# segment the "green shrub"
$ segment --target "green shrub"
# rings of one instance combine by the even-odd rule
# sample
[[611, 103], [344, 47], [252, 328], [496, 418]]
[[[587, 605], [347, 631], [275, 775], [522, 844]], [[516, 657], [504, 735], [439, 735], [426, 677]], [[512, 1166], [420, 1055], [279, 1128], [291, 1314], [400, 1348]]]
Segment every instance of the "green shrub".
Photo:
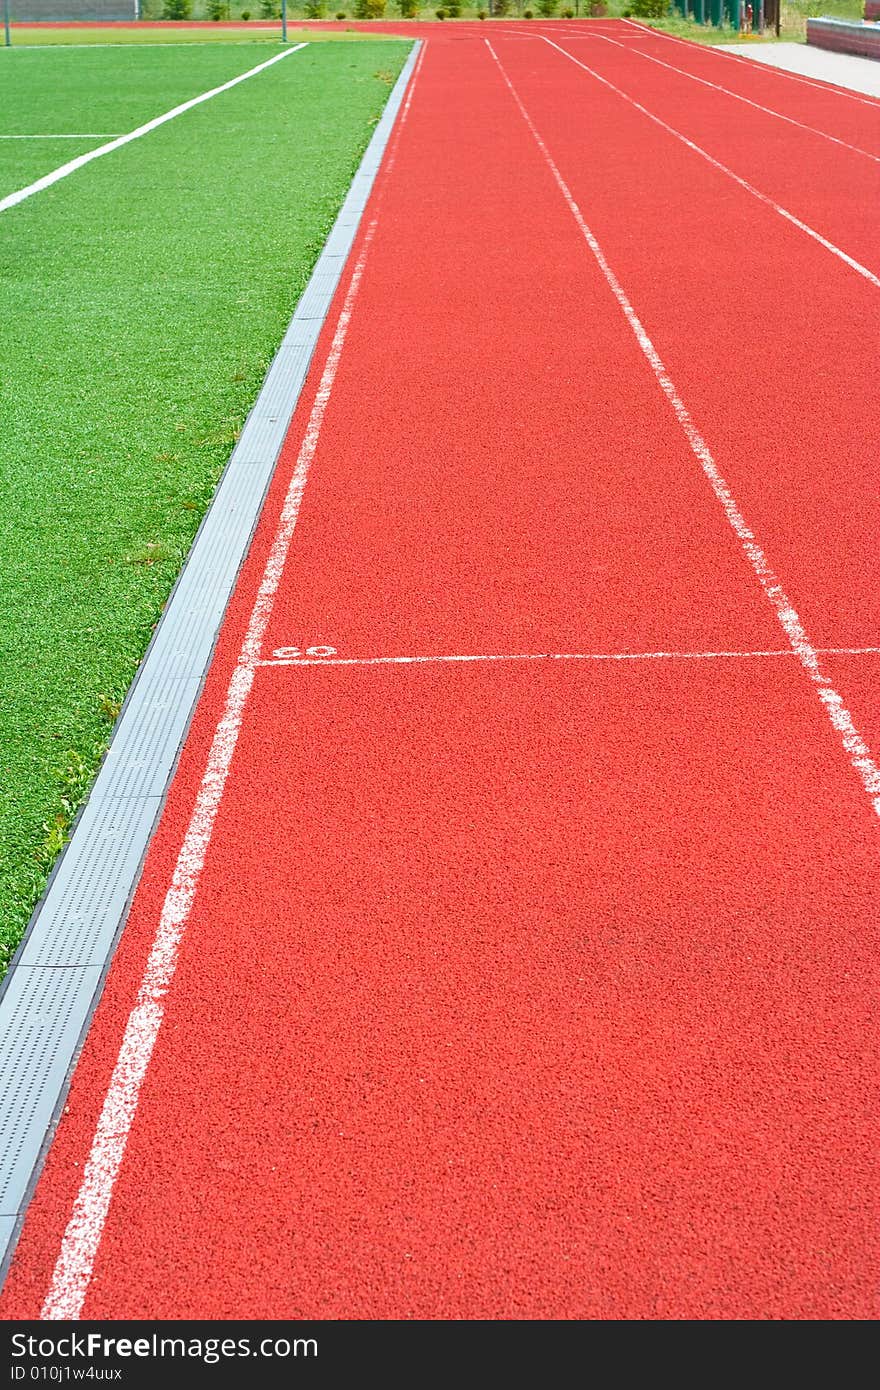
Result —
[[386, 4], [386, 0], [355, 0], [353, 11], [355, 18], [362, 20], [378, 19], [384, 16]]
[[562, 17], [566, 19], [570, 19], [574, 18], [574, 12], [571, 8], [567, 8], [562, 11]]
[[162, 18], [166, 20], [186, 20], [191, 18], [192, 12], [192, 0], [164, 0], [162, 14]]
[[669, 0], [631, 0], [630, 8], [632, 15], [641, 18], [661, 18], [665, 16], [669, 7]]
[[323, 0], [309, 0], [304, 7], [306, 17], [314, 20], [326, 18], [326, 6]]
[[589, 12], [591, 17], [603, 17], [608, 14], [608, 8], [605, 0], [590, 0]]
[[208, 18], [213, 21], [229, 20], [230, 16], [230, 8], [228, 0], [206, 0], [206, 13]]
[[261, 0], [259, 13], [261, 19], [280, 19], [281, 11], [279, 0]]
[[402, 18], [407, 19], [413, 19], [417, 17], [419, 9], [419, 0], [398, 0], [399, 9]]
[[438, 20], [445, 20], [446, 16], [446, 11], [442, 8], [438, 8], [435, 13]]
[[511, 5], [511, 0], [494, 0], [493, 13], [494, 17], [504, 17], [509, 13]]
[[447, 15], [448, 16], [454, 18], [460, 17], [461, 11], [461, 4], [460, 0], [448, 0], [444, 7]]
[[558, 0], [538, 0], [537, 8], [542, 17], [546, 18], [555, 16], [557, 12]]
[[523, 17], [529, 20], [533, 18], [533, 12], [530, 10], [525, 10]]

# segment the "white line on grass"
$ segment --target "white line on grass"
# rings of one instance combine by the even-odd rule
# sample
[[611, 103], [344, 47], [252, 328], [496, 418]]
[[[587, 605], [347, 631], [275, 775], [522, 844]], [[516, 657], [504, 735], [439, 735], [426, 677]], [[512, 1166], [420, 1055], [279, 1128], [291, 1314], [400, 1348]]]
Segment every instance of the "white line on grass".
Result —
[[[635, 54], [645, 60], [660, 66], [700, 84], [724, 94], [806, 132], [811, 133], [870, 160], [880, 165], [880, 157], [820, 129], [804, 123], [752, 100], [741, 94], [664, 61], [634, 46], [621, 43], [617, 40], [600, 33], [588, 36], [613, 45], [626, 52]], [[569, 42], [576, 37], [571, 32]]]
[[63, 134], [0, 134], [0, 140], [84, 140], [116, 138], [116, 133], [105, 133]]
[[762, 192], [687, 137], [619, 88], [613, 83], [550, 39], [545, 37], [545, 42], [627, 102], [653, 122], [665, 130], [743, 188], [749, 193], [833, 254], [876, 287], [880, 289], [880, 278], [870, 270], [820, 234], [766, 194]]
[[178, 116], [247, 80], [307, 46], [305, 42], [292, 47], [223, 84], [201, 94], [179, 105], [133, 130], [71, 160], [26, 187], [8, 195], [0, 201], [0, 212], [8, 210], [37, 193], [46, 189], [92, 161], [116, 150], [149, 133]]
[[[789, 647], [784, 649], [737, 651], [730, 650], [708, 651], [672, 651], [593, 653], [475, 654], [357, 657], [280, 657], [263, 659], [256, 664], [262, 667], [365, 666], [464, 662], [558, 661], [612, 662], [662, 661], [782, 657], [791, 658], [800, 654]], [[848, 655], [880, 654], [880, 647], [814, 649], [817, 655]]]
[[[81, 1182], [41, 1314], [43, 1320], [78, 1319], [88, 1289], [112, 1194], [164, 1014], [163, 1001], [175, 973], [178, 955], [200, 879], [260, 655], [260, 649], [271, 614], [294, 533], [302, 497], [336, 375], [376, 224], [375, 218], [369, 226], [342, 307], [238, 659], [226, 693], [223, 712], [215, 730], [206, 767], [164, 904], [136, 1001], [130, 1014]], [[393, 155], [409, 105], [398, 119], [391, 149]]]
[[693, 453], [707, 478], [793, 650], [812, 681], [854, 769], [858, 774], [875, 812], [880, 818], [880, 770], [854, 725], [848, 711], [819, 664], [819, 652], [810, 642], [797, 613], [738, 506], [707, 445], [694, 423], [653, 343], [608, 262], [600, 245], [585, 220], [581, 210], [490, 42], [486, 40], [487, 45], [578, 226], [674, 413]]

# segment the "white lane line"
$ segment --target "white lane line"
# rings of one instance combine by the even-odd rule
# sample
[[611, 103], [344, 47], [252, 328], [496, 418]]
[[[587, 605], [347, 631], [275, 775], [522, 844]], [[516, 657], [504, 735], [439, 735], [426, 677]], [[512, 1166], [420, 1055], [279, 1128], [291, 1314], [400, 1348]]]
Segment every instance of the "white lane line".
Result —
[[428, 47], [428, 40], [423, 40], [400, 112], [395, 134], [389, 145], [385, 159], [385, 165], [386, 181], [394, 167], [400, 140], [400, 133], [409, 115], [414, 92], [422, 67]]
[[876, 287], [880, 289], [880, 278], [870, 270], [774, 200], [751, 184], [709, 153], [586, 64], [550, 39], [545, 37], [545, 42], [587, 73], [623, 99], [648, 118], [735, 182], [757, 199], [818, 243]]
[[117, 138], [116, 133], [105, 133], [63, 134], [0, 134], [0, 140], [84, 140]]
[[693, 421], [655, 347], [613, 271], [565, 181], [490, 42], [486, 40], [487, 45], [572, 214], [678, 421], [693, 453], [709, 482], [794, 652], [812, 681], [834, 727], [840, 735], [842, 744], [870, 799], [874, 811], [880, 818], [880, 770], [857, 730], [842, 700], [821, 668], [817, 649], [810, 643], [799, 616], [739, 508], [708, 447]]
[[[171, 983], [229, 772], [264, 637], [294, 533], [302, 497], [336, 375], [376, 224], [375, 218], [369, 226], [342, 307], [234, 673], [228, 687], [223, 711], [214, 735], [206, 767], [164, 904], [138, 994], [128, 1019], [123, 1040], [41, 1314], [43, 1320], [79, 1319], [91, 1278], [113, 1192], [164, 1013], [163, 1001]], [[402, 112], [396, 125], [392, 148], [399, 142], [404, 117]]]
[[179, 105], [133, 130], [71, 160], [32, 183], [0, 200], [0, 212], [10, 209], [37, 193], [46, 189], [96, 159], [112, 152], [147, 134], [180, 115], [255, 76], [307, 46], [304, 42], [280, 53], [240, 75]]
[[163, 1000], [175, 972], [179, 950], [192, 907], [238, 738], [262, 643], [296, 525], [304, 489], [337, 372], [375, 223], [369, 227], [341, 312], [234, 673], [228, 687], [223, 712], [215, 732], [197, 799], [180, 851], [136, 1001], [130, 1015], [80, 1187], [41, 1315], [43, 1319], [77, 1319], [85, 1297], [112, 1193], [138, 1103], [141, 1085], [151, 1058], [164, 1013]]
[[665, 68], [709, 88], [727, 95], [757, 110], [855, 153], [880, 165], [880, 157], [820, 129], [804, 123], [752, 100], [745, 96], [690, 72], [679, 68], [633, 46], [624, 44], [603, 34], [590, 36], [611, 44], [628, 53], [635, 53], [643, 59]]
[[[839, 96], [877, 109], [880, 104], [880, 99], [861, 95], [832, 83], [816, 79], [773, 65], [766, 65], [762, 62], [731, 51], [724, 45], [699, 44], [699, 49], [727, 59], [743, 63], [753, 71], [765, 71], [819, 89], [827, 94]], [[626, 24], [643, 36], [660, 38], [676, 43], [683, 44], [693, 51], [695, 45], [691, 41], [626, 20], [621, 19], [621, 24]]]
[[[800, 655], [791, 647], [783, 649], [736, 651], [730, 650], [706, 651], [666, 651], [599, 653], [537, 653], [422, 655], [361, 657], [266, 658], [255, 663], [260, 667], [362, 666], [450, 663], [538, 661], [632, 662], [636, 661], [734, 659], [780, 657], [789, 658]], [[816, 655], [849, 655], [880, 654], [880, 647], [863, 647], [859, 648], [815, 648]]]

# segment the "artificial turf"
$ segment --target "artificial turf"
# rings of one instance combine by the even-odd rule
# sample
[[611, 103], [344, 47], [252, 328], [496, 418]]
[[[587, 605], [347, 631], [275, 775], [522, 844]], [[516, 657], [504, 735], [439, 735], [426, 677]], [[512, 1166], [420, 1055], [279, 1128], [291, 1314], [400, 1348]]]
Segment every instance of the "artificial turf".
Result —
[[[0, 198], [110, 137], [128, 131], [166, 110], [245, 71], [272, 56], [271, 52], [246, 46], [231, 48], [206, 46], [198, 51], [184, 47], [145, 49], [130, 47], [109, 52], [102, 48], [35, 51], [20, 49], [0, 50], [0, 79], [5, 97], [0, 108], [0, 137], [25, 134], [95, 134], [100, 138], [80, 143], [68, 139], [53, 141], [0, 138]], [[4, 227], [4, 244], [8, 235], [14, 238], [14, 223]], [[272, 51], [281, 51], [277, 42]]]
[[[0, 384], [4, 418], [0, 452], [0, 971], [15, 947], [111, 731], [113, 720], [240, 428], [407, 52], [405, 43], [315, 44], [0, 215]], [[8, 108], [44, 129], [125, 130], [269, 57], [265, 50], [201, 49], [0, 51]]]

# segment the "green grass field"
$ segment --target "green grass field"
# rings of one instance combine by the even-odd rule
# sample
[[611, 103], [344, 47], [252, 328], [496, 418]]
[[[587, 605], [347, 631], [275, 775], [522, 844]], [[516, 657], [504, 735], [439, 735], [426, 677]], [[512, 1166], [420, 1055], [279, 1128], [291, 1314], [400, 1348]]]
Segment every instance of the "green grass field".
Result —
[[[0, 550], [0, 970], [15, 947], [109, 736], [112, 723], [218, 479], [407, 52], [404, 42], [317, 43], [0, 214], [0, 484], [3, 496]], [[0, 49], [1, 134], [122, 132], [267, 59], [270, 49], [211, 45], [194, 48]], [[79, 152], [77, 141], [0, 141], [0, 197]]]

